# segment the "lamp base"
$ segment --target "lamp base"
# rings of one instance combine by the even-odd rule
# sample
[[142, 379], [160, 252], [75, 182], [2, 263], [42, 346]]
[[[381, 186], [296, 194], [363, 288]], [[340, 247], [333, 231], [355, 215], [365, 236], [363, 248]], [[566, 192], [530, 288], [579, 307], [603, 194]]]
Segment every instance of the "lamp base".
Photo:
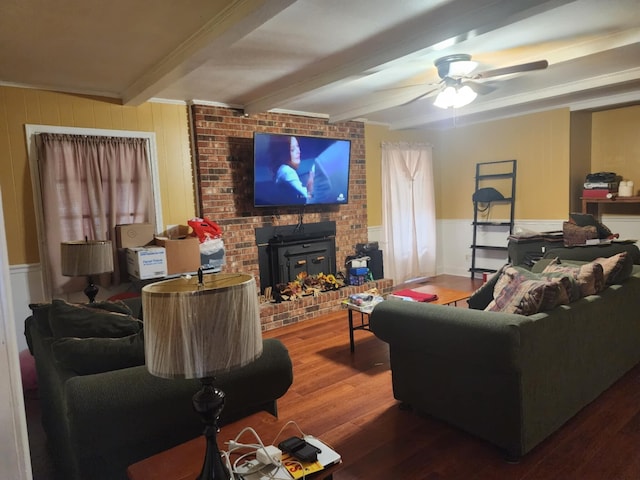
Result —
[[84, 294], [88, 297], [89, 301], [89, 303], [94, 303], [99, 290], [98, 286], [94, 284], [91, 276], [88, 277], [88, 282], [89, 282], [87, 286], [84, 290]]
[[206, 438], [206, 452], [202, 470], [197, 480], [230, 480], [231, 478], [229, 473], [222, 461], [221, 454], [217, 444], [218, 420], [224, 406], [225, 393], [213, 386], [214, 378], [205, 378], [201, 379], [202, 389], [193, 396], [193, 404], [194, 410], [200, 415], [205, 426], [203, 434]]

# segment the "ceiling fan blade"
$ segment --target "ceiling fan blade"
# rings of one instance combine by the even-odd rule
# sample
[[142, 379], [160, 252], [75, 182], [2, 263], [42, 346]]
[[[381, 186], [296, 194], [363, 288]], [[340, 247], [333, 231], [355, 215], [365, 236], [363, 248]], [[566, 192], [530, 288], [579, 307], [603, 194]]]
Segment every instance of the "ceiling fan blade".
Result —
[[548, 62], [549, 61], [545, 60], [538, 61], [522, 64], [485, 71], [472, 76], [471, 78], [476, 79], [481, 79], [516, 73], [537, 70], [546, 69], [548, 66]]
[[438, 88], [433, 89], [426, 92], [416, 97], [415, 97], [408, 101], [399, 105], [400, 106], [405, 106], [421, 99], [427, 97], [440, 90], [439, 86]]
[[477, 94], [484, 95], [491, 93], [496, 90], [497, 86], [490, 84], [471, 81], [463, 81], [460, 85], [467, 85], [471, 87]]

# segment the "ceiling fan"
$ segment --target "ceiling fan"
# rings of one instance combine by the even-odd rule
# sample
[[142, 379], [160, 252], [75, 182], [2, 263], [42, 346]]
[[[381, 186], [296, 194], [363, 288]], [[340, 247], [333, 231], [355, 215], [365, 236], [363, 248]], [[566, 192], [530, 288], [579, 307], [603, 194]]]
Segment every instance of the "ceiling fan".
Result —
[[471, 60], [471, 55], [465, 54], [452, 54], [438, 59], [434, 62], [441, 80], [433, 85], [438, 86], [404, 103], [406, 105], [426, 97], [438, 93], [434, 105], [443, 108], [457, 108], [471, 103], [478, 94], [487, 94], [495, 90], [494, 86], [480, 83], [479, 80], [517, 73], [544, 69], [548, 68], [548, 60], [543, 60], [493, 69], [471, 74], [478, 64]]

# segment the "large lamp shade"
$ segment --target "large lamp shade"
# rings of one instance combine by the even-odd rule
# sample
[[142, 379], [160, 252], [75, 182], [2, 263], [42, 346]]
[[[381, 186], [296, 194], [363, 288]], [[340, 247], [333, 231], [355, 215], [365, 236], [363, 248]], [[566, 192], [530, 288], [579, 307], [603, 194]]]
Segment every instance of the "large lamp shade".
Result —
[[243, 366], [260, 356], [262, 352], [262, 339], [259, 314], [259, 306], [255, 278], [246, 274], [203, 274], [201, 285], [196, 277], [183, 277], [150, 284], [142, 288], [142, 297], [145, 327], [145, 352], [147, 369], [154, 375], [167, 378], [205, 378]]

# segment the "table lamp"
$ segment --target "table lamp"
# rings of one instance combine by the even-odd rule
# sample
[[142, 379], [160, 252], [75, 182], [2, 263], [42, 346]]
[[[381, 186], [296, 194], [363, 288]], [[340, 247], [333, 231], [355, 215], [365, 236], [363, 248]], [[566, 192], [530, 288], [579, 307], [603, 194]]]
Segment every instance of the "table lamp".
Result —
[[61, 242], [61, 271], [63, 276], [75, 277], [76, 276], [88, 276], [88, 284], [84, 291], [90, 303], [94, 302], [99, 290], [99, 289], [93, 282], [92, 276], [113, 271], [113, 251], [111, 241], [101, 240], [95, 240], [93, 241], [86, 240], [82, 241]]
[[219, 417], [224, 406], [225, 394], [215, 386], [215, 375], [244, 366], [262, 355], [262, 340], [257, 289], [255, 279], [247, 274], [203, 274], [200, 268], [197, 277], [185, 277], [157, 282], [144, 286], [142, 290], [142, 304], [145, 326], [145, 356], [147, 368], [151, 374], [165, 378], [198, 378], [203, 388], [193, 395], [193, 407], [203, 421], [206, 440], [206, 453], [199, 480], [230, 479], [230, 474], [222, 461], [216, 438]]

